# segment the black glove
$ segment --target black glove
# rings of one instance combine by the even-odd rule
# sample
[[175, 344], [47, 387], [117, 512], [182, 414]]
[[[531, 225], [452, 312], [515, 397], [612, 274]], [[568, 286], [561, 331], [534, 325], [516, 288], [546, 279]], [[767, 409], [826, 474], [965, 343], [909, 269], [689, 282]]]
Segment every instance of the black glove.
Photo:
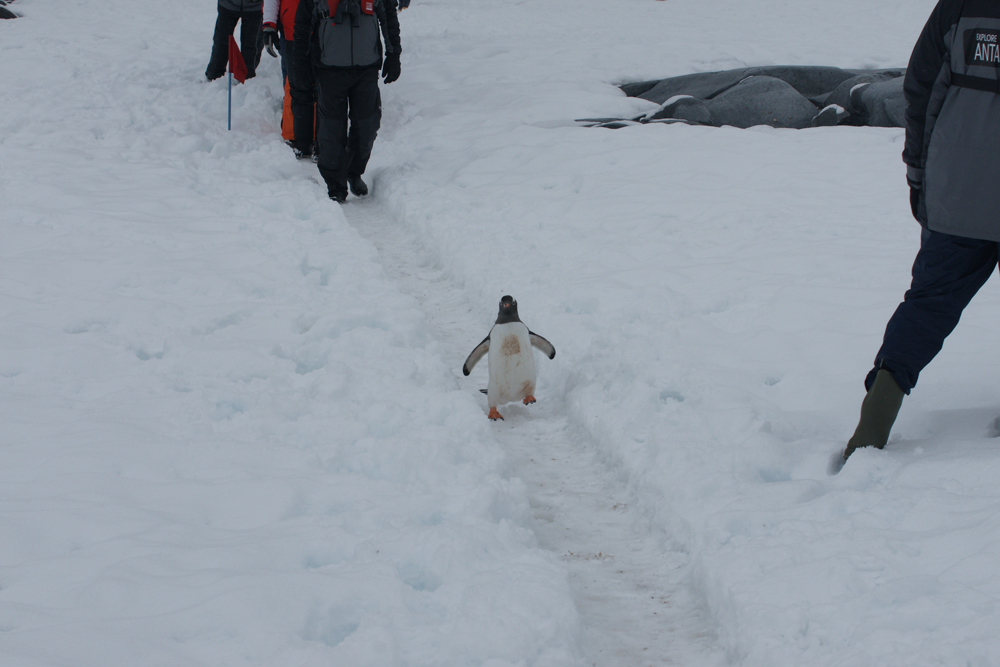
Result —
[[263, 41], [266, 51], [273, 57], [277, 57], [276, 49], [280, 52], [280, 44], [277, 31], [274, 27], [267, 26], [263, 28]]
[[401, 71], [400, 56], [399, 52], [393, 52], [386, 55], [381, 72], [383, 80], [386, 84], [394, 82], [399, 78]]
[[907, 164], [906, 180], [910, 190], [910, 198], [911, 212], [914, 218], [923, 225], [925, 224], [920, 218], [918, 214], [920, 195], [920, 191], [922, 188], [924, 176], [924, 169]]
[[918, 212], [920, 193], [919, 183], [916, 187], [911, 182], [910, 187], [910, 195], [909, 197], [912, 215], [917, 221], [922, 223], [919, 217]]

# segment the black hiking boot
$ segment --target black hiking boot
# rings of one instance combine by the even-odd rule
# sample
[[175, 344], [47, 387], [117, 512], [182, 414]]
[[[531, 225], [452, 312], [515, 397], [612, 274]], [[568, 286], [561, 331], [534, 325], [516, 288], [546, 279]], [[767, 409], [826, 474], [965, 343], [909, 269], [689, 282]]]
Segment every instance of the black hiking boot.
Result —
[[845, 462], [856, 449], [871, 446], [882, 449], [886, 444], [893, 424], [896, 418], [905, 394], [888, 371], [881, 369], [877, 373], [874, 381], [862, 404], [860, 421], [853, 436], [849, 441], [843, 455]]
[[366, 183], [362, 179], [360, 175], [348, 175], [348, 183], [350, 188], [350, 192], [356, 196], [361, 197], [369, 195], [369, 189]]
[[303, 146], [298, 144], [293, 141], [286, 141], [285, 143], [291, 147], [296, 158], [300, 160], [313, 158], [315, 151], [313, 145], [307, 145]]

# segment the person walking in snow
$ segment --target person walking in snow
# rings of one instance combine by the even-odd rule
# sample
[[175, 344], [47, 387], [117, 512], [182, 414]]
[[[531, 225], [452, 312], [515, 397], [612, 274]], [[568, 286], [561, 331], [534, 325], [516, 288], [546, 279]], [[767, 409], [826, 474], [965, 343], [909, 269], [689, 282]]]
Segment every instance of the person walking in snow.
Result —
[[921, 245], [912, 268], [912, 284], [886, 326], [883, 344], [865, 381], [867, 394], [862, 404], [860, 421], [842, 456], [845, 461], [857, 448], [872, 446], [881, 449], [886, 443], [904, 396], [909, 394], [923, 368], [933, 359], [958, 322], [963, 310], [997, 267], [1000, 243], [1000, 50], [1000, 4], [994, 0], [939, 0], [913, 49], [903, 84], [907, 103], [904, 153], [912, 214], [922, 226]]
[[224, 75], [228, 61], [229, 37], [233, 35], [237, 23], [241, 23], [240, 50], [246, 66], [248, 79], [255, 76], [256, 67], [259, 63], [262, 47], [263, 0], [218, 0], [218, 15], [213, 38], [213, 46], [209, 64], [205, 73], [206, 77], [210, 82]]
[[263, 45], [272, 56], [276, 56], [275, 48], [280, 53], [282, 78], [284, 90], [283, 109], [281, 127], [283, 138], [295, 151], [297, 157], [309, 157], [313, 151], [313, 136], [311, 135], [301, 142], [295, 143], [293, 112], [289, 79], [292, 45], [294, 41], [294, 22], [299, 0], [263, 0]]
[[400, 35], [395, 0], [300, 0], [295, 16], [294, 41], [290, 78], [296, 141], [312, 135], [312, 103], [317, 102], [317, 163], [331, 199], [341, 202], [347, 198], [348, 188], [356, 196], [368, 195], [368, 185], [361, 178], [367, 166], [381, 120], [381, 101], [378, 82], [380, 68], [385, 83], [396, 81], [400, 74]]

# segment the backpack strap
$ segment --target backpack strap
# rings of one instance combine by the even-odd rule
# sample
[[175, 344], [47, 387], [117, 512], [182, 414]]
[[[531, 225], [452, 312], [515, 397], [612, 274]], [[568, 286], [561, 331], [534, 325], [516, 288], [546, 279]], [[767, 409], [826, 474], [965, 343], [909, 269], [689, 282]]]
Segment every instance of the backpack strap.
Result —
[[[365, 14], [370, 15], [374, 15], [374, 0], [319, 0], [316, 6], [321, 17], [325, 19], [333, 18], [336, 23], [342, 23], [344, 11], [337, 12], [339, 10], [351, 10], [356, 6], [360, 5], [360, 11]], [[341, 6], [342, 2], [346, 6]], [[348, 13], [353, 14], [353, 10]]]
[[953, 72], [951, 76], [951, 85], [959, 87], [987, 92], [991, 92], [995, 94], [1000, 94], [1000, 80], [963, 74], [958, 74]]

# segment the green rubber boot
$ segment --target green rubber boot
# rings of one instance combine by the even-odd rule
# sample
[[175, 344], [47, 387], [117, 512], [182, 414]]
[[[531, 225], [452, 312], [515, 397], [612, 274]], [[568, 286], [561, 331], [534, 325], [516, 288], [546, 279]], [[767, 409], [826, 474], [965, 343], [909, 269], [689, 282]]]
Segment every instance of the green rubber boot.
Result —
[[856, 449], [871, 446], [882, 449], [887, 442], [892, 426], [895, 421], [905, 394], [887, 370], [878, 370], [874, 381], [862, 404], [860, 421], [853, 436], [849, 441], [843, 455], [845, 462]]

